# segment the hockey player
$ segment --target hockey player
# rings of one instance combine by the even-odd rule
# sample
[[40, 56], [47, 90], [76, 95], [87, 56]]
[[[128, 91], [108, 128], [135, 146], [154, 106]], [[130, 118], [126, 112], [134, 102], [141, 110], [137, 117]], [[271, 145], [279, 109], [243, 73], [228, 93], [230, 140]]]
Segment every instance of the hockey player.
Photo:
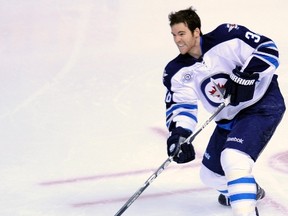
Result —
[[[180, 52], [178, 56], [167, 64], [163, 76], [163, 82], [167, 90], [166, 99], [166, 123], [170, 133], [167, 142], [167, 151], [169, 156], [174, 155], [173, 160], [179, 163], [185, 163], [195, 159], [195, 153], [193, 145], [186, 143], [182, 143], [195, 129], [197, 122], [197, 112], [198, 108], [197, 101], [201, 101], [206, 110], [212, 113], [215, 109], [224, 99], [230, 98], [230, 104], [226, 107], [215, 117], [216, 127], [208, 143], [202, 162], [200, 176], [204, 184], [219, 191], [218, 201], [223, 205], [232, 206], [233, 216], [254, 216], [259, 215], [256, 205], [256, 201], [264, 197], [265, 191], [257, 184], [252, 172], [252, 167], [272, 136], [285, 111], [285, 104], [277, 83], [277, 77], [275, 71], [279, 65], [278, 50], [274, 42], [267, 37], [256, 33], [243, 26], [234, 24], [222, 24], [208, 34], [201, 34], [201, 21], [193, 7], [176, 12], [172, 12], [169, 16], [170, 26], [174, 41]], [[175, 155], [175, 151], [180, 145], [180, 152]]]

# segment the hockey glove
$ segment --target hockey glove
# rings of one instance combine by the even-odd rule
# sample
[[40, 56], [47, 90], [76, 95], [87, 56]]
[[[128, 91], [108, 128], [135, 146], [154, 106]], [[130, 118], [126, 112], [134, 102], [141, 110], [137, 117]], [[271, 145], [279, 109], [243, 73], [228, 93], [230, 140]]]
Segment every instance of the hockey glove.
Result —
[[225, 93], [224, 98], [227, 98], [230, 94], [230, 104], [234, 106], [238, 105], [240, 102], [244, 102], [252, 99], [254, 94], [255, 86], [256, 82], [259, 78], [259, 74], [257, 73], [250, 74], [245, 72], [240, 72], [236, 67], [232, 72], [225, 85], [225, 89], [226, 89]]
[[167, 150], [168, 156], [174, 156], [173, 160], [178, 163], [184, 163], [189, 162], [195, 159], [195, 153], [193, 145], [188, 143], [183, 143], [192, 133], [192, 132], [181, 127], [176, 127], [178, 128], [173, 129], [171, 135], [167, 140]]

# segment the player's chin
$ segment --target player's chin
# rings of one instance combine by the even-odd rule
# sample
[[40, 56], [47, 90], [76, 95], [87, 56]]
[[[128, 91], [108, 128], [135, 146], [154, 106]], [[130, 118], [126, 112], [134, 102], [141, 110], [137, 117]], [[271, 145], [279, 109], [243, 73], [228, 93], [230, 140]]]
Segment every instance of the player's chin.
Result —
[[179, 52], [183, 55], [187, 53], [188, 51], [189, 50], [181, 49], [179, 47]]

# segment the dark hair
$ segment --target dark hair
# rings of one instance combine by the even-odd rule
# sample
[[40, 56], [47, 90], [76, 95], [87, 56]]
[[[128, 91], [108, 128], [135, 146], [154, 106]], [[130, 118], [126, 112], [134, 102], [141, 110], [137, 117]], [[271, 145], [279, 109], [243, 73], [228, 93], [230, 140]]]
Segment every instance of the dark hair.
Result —
[[175, 24], [183, 23], [187, 25], [190, 31], [192, 32], [198, 27], [200, 31], [200, 35], [202, 35], [201, 28], [201, 22], [200, 18], [196, 12], [196, 9], [192, 8], [194, 7], [190, 7], [184, 10], [181, 10], [177, 12], [171, 12], [168, 17], [170, 22], [170, 26], [172, 27]]

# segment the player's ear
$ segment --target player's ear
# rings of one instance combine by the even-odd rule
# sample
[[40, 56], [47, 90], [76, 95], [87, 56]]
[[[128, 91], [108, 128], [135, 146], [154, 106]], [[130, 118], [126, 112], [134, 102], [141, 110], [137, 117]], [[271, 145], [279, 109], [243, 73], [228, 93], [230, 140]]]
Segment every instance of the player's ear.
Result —
[[193, 33], [194, 37], [199, 37], [201, 33], [200, 29], [198, 27], [194, 29]]

